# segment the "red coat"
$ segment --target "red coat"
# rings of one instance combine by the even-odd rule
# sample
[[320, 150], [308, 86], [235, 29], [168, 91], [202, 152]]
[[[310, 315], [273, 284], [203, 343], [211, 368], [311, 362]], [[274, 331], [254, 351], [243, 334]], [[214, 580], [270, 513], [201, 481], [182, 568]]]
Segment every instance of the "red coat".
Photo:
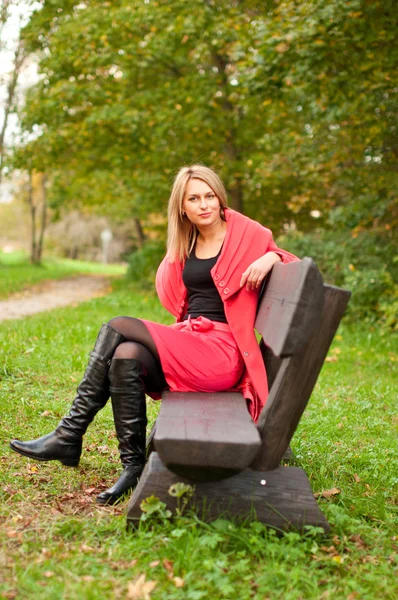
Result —
[[[248, 407], [253, 420], [257, 421], [268, 395], [267, 377], [264, 364], [254, 330], [259, 291], [247, 291], [245, 286], [241, 288], [240, 282], [243, 272], [256, 260], [268, 252], [272, 251], [278, 253], [284, 263], [299, 260], [293, 255], [278, 248], [273, 240], [271, 231], [258, 223], [227, 207], [225, 214], [227, 230], [221, 254], [210, 273], [224, 303], [225, 314], [233, 335], [246, 365], [246, 369], [237, 387], [248, 401]], [[177, 322], [181, 321], [186, 311], [187, 301], [187, 291], [182, 279], [182, 272], [184, 264], [178, 261], [171, 262], [165, 257], [159, 267], [156, 278], [156, 287], [159, 298], [164, 307], [176, 317]]]

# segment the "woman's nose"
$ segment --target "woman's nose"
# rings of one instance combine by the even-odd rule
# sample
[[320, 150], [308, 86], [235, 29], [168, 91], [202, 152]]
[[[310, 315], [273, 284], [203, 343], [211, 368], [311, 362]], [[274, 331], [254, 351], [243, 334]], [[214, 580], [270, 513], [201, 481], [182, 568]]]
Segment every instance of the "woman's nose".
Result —
[[201, 203], [200, 204], [201, 208], [203, 207], [207, 207], [207, 202], [206, 198], [202, 197], [201, 199]]

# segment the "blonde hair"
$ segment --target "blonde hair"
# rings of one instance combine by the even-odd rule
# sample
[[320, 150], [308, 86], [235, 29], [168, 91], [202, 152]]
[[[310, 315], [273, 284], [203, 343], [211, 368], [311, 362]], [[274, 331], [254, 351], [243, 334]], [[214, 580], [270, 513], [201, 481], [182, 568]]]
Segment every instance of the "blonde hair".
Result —
[[192, 179], [200, 179], [212, 188], [220, 203], [221, 213], [221, 217], [225, 219], [223, 209], [227, 207], [227, 194], [223, 183], [217, 174], [211, 169], [203, 165], [197, 164], [190, 166], [182, 167], [176, 175], [169, 200], [168, 207], [168, 226], [167, 249], [167, 256], [171, 262], [178, 260], [182, 261], [189, 255], [195, 242], [197, 234], [197, 229], [183, 213], [182, 206], [188, 182]]

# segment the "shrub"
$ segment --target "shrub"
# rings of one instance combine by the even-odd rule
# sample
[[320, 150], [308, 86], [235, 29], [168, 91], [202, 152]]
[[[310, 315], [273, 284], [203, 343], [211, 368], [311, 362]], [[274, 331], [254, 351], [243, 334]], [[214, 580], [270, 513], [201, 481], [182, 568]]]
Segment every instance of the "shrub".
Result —
[[311, 256], [317, 264], [323, 275], [325, 282], [349, 289], [353, 293], [348, 308], [348, 319], [357, 320], [380, 321], [392, 328], [397, 328], [396, 314], [397, 296], [397, 286], [394, 282], [394, 272], [397, 263], [394, 254], [393, 240], [387, 237], [378, 235], [370, 231], [362, 231], [354, 238], [350, 231], [333, 231], [323, 230], [313, 233], [304, 235], [296, 232], [278, 239], [279, 244], [300, 257]]
[[155, 241], [151, 240], [144, 244], [142, 248], [132, 253], [129, 259], [129, 265], [127, 274], [127, 278], [135, 284], [141, 289], [147, 291], [155, 290], [155, 278], [157, 269], [161, 261], [165, 254], [165, 248], [164, 241]]

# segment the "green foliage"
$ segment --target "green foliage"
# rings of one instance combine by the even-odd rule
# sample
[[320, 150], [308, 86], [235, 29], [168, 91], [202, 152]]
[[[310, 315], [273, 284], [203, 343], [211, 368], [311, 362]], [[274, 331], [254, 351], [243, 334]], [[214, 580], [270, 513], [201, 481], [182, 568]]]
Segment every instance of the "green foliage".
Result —
[[[205, 1], [195, 3], [195, 10], [184, 0], [150, 2], [119, 0], [115, 2], [43, 1], [25, 30], [25, 44], [40, 57], [41, 80], [29, 93], [22, 114], [27, 143], [15, 152], [14, 165], [53, 173], [52, 203], [58, 204], [80, 202], [101, 205], [102, 210], [133, 215], [149, 223], [149, 215], [163, 211], [173, 175], [180, 165], [200, 160], [217, 169], [226, 181], [232, 205], [277, 231], [292, 220], [302, 231], [327, 222], [330, 211], [338, 209], [341, 227], [372, 227], [396, 222], [394, 180], [397, 142], [396, 115], [398, 49], [395, 40], [398, 16], [394, 0], [324, 0], [267, 2]], [[312, 210], [320, 211], [320, 222], [311, 215]]]
[[142, 510], [141, 521], [146, 522], [144, 521], [151, 520], [152, 522], [155, 520], [161, 520], [163, 521], [170, 518], [172, 514], [170, 510], [168, 510], [165, 503], [155, 496], [153, 495], [141, 501], [140, 508]]
[[[146, 498], [141, 502], [140, 507], [142, 513], [140, 520], [142, 522], [150, 521], [152, 524], [160, 521], [164, 522], [172, 517], [171, 511], [167, 509], [166, 504], [157, 497], [153, 495]], [[171, 485], [168, 492], [172, 497], [177, 499], [176, 516], [181, 517], [195, 491], [195, 487], [181, 482]], [[174, 537], [182, 537], [177, 528], [173, 533]]]
[[182, 516], [182, 515], [186, 508], [195, 491], [195, 487], [188, 484], [184, 484], [183, 482], [178, 482], [178, 483], [171, 485], [168, 491], [169, 495], [177, 499], [177, 505], [176, 512], [177, 516]]
[[390, 327], [395, 328], [397, 324], [396, 313], [394, 319], [394, 307], [397, 301], [397, 281], [396, 274], [397, 266], [396, 245], [392, 235], [382, 236], [370, 230], [366, 230], [359, 232], [353, 237], [350, 231], [337, 229], [336, 231], [320, 231], [309, 234], [292, 233], [280, 239], [279, 244], [300, 257], [309, 256], [313, 258], [320, 270], [326, 282], [332, 284], [349, 289], [353, 293], [348, 308], [348, 314], [352, 321], [359, 322], [363, 320], [373, 321], [380, 320]]
[[165, 254], [165, 247], [163, 242], [157, 241], [149, 241], [143, 245], [143, 247], [136, 251], [130, 256], [127, 276], [130, 281], [141, 289], [148, 291], [154, 291], [155, 287], [155, 278], [157, 269], [161, 261]]

